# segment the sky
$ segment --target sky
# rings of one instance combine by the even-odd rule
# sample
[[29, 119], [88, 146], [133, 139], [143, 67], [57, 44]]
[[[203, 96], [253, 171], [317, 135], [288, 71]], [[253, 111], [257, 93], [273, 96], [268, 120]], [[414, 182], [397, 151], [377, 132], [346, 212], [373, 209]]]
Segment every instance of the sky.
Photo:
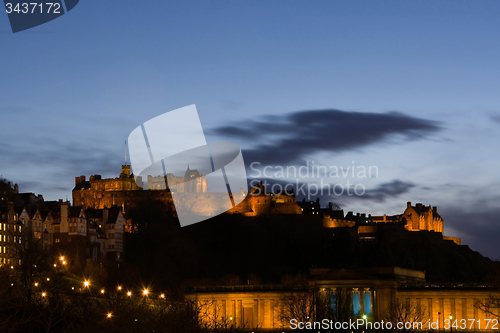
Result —
[[[6, 14], [0, 16], [0, 175], [19, 185], [21, 192], [35, 192], [50, 200], [70, 198], [75, 176], [96, 174], [116, 178], [124, 161], [124, 143], [131, 131], [145, 121], [172, 110], [195, 103], [207, 140], [235, 142], [242, 148], [249, 178], [255, 179], [266, 165], [274, 180], [281, 183], [320, 184], [358, 185], [358, 195], [319, 194], [323, 206], [334, 201], [346, 211], [393, 215], [403, 213], [407, 201], [435, 206], [444, 219], [445, 235], [461, 237], [463, 243], [491, 258], [500, 257], [500, 190], [498, 145], [500, 141], [499, 45], [498, 40], [500, 5], [498, 1], [229, 1], [170, 1], [82, 0], [71, 12], [41, 26], [13, 34]], [[377, 173], [366, 177], [347, 176], [303, 177], [276, 174], [277, 166], [314, 169], [314, 165], [340, 170], [376, 167]]]

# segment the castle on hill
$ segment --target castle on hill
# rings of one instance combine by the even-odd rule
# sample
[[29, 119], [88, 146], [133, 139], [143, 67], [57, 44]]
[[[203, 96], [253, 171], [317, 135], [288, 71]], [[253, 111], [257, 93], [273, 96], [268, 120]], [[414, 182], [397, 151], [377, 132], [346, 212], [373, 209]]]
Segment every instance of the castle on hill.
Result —
[[[142, 179], [138, 177], [137, 182], [128, 165], [123, 165], [121, 174], [116, 178], [103, 179], [100, 175], [91, 175], [87, 181], [85, 176], [75, 177], [75, 186], [72, 192], [73, 206], [81, 206], [85, 208], [102, 209], [120, 205], [124, 211], [128, 212], [130, 208], [135, 207], [143, 200], [153, 200], [162, 202], [175, 213], [175, 209], [171, 192], [173, 187], [177, 193], [177, 197], [181, 197], [180, 202], [187, 207], [192, 207], [195, 200], [202, 209], [196, 212], [201, 215], [208, 216], [216, 215], [215, 212], [220, 211], [220, 207], [214, 207], [213, 197], [227, 194], [208, 192], [206, 176], [195, 170], [188, 167], [183, 177], [177, 177], [170, 173], [165, 176], [148, 177], [147, 185], [143, 187]], [[247, 197], [239, 204], [225, 213], [230, 214], [242, 214], [246, 216], [258, 216], [266, 214], [301, 214], [300, 208], [297, 204], [294, 192], [289, 193], [283, 192], [269, 194], [262, 183], [251, 188]], [[240, 193], [229, 193], [230, 197], [234, 195], [240, 195]]]

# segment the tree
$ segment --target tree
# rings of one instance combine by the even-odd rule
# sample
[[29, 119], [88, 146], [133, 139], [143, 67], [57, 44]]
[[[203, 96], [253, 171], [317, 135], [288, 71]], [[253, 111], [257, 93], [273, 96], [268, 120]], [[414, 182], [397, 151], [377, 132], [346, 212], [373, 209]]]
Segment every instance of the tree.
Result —
[[283, 327], [288, 325], [292, 319], [305, 323], [308, 322], [315, 322], [317, 311], [319, 298], [318, 296], [318, 292], [312, 289], [304, 289], [300, 290], [297, 286], [297, 290], [286, 292], [278, 299], [279, 303], [277, 307], [278, 320], [282, 323]]
[[[386, 314], [386, 321], [392, 323], [392, 332], [414, 332], [423, 328], [421, 327], [427, 327], [428, 315], [426, 308], [420, 305], [412, 303], [408, 301], [400, 301], [398, 298], [389, 305]], [[403, 323], [403, 326], [398, 326], [398, 323]], [[421, 322], [421, 326], [417, 325]]]

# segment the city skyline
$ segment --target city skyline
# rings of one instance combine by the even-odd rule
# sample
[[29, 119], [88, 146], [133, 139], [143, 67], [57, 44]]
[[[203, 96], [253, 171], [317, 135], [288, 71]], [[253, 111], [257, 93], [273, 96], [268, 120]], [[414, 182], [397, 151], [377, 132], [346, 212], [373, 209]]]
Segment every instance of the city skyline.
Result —
[[[75, 176], [96, 174], [117, 178], [123, 159], [123, 144], [131, 130], [148, 119], [183, 106], [196, 104], [208, 141], [236, 141], [242, 148], [249, 178], [255, 172], [249, 167], [252, 162], [260, 162], [262, 167], [279, 165], [300, 167], [313, 160], [316, 165], [347, 167], [352, 166], [378, 166], [378, 177], [362, 179], [367, 192], [361, 197], [333, 196], [330, 201], [322, 195], [322, 204], [334, 201], [347, 210], [378, 214], [398, 214], [408, 201], [438, 206], [448, 235], [462, 238], [463, 243], [487, 256], [498, 258], [497, 236], [500, 212], [497, 170], [500, 161], [496, 155], [500, 124], [499, 96], [495, 88], [500, 74], [497, 59], [500, 48], [495, 42], [500, 5], [492, 0], [474, 5], [468, 2], [360, 2], [356, 1], [318, 2], [310, 6], [294, 1], [266, 3], [252, 2], [211, 2], [157, 3], [155, 10], [139, 8], [134, 3], [86, 1], [63, 17], [28, 31], [12, 34], [5, 14], [0, 17], [0, 38], [2, 42], [0, 105], [2, 120], [0, 127], [0, 175], [20, 185], [21, 191], [42, 194], [48, 200], [70, 198]], [[317, 181], [300, 179], [306, 184]]]

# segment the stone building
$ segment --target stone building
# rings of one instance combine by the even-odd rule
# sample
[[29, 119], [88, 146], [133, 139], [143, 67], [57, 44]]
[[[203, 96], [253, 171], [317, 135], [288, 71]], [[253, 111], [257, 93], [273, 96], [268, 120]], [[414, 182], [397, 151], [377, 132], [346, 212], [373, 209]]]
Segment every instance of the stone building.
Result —
[[404, 225], [404, 228], [409, 231], [429, 231], [439, 233], [443, 236], [443, 239], [452, 241], [461, 246], [461, 238], [445, 236], [443, 235], [443, 218], [437, 213], [437, 207], [425, 206], [418, 202], [415, 206], [411, 206], [411, 202], [407, 202], [407, 206], [403, 214], [389, 216], [385, 214], [381, 216], [375, 216], [357, 213], [356, 215], [349, 211], [344, 217], [342, 213], [336, 212], [329, 209], [321, 209], [323, 222], [323, 226], [329, 228], [337, 228], [342, 227], [357, 228], [360, 237], [366, 240], [373, 239], [372, 235], [376, 232], [378, 224], [391, 225]]
[[[17, 232], [17, 215], [15, 211], [13, 202], [2, 202], [0, 205], [0, 266], [5, 265], [18, 264], [14, 262], [15, 257], [14, 254], [14, 229], [15, 227]], [[22, 233], [22, 226], [20, 230]]]
[[[433, 330], [443, 330], [447, 319], [455, 320], [459, 323], [464, 319], [471, 327], [470, 331], [478, 330], [480, 325], [484, 329], [489, 316], [474, 305], [479, 301], [488, 298], [494, 290], [490, 285], [469, 283], [425, 283], [425, 272], [392, 267], [381, 268], [349, 269], [311, 269], [309, 286], [260, 285], [210, 286], [194, 288], [187, 296], [205, 306], [205, 312], [227, 321], [237, 327], [272, 329], [290, 328], [290, 322], [284, 322], [282, 314], [288, 311], [285, 307], [290, 296], [297, 295], [316, 295], [314, 301], [304, 303], [308, 306], [315, 304], [316, 317], [310, 319], [319, 322], [325, 318], [341, 318], [339, 311], [344, 311], [348, 315], [340, 321], [364, 319], [371, 324], [387, 319], [390, 309], [398, 302], [413, 305], [422, 311], [422, 330], [429, 330], [429, 324]], [[340, 309], [346, 305], [348, 311]], [[499, 309], [492, 309], [497, 315]], [[316, 304], [322, 304], [322, 308]]]
[[[188, 167], [183, 177], [177, 177], [172, 174], [156, 177], [148, 176], [148, 181], [146, 187], [138, 186], [143, 185], [141, 177], [136, 180], [133, 174], [130, 174], [130, 165], [123, 165], [121, 173], [118, 178], [103, 179], [100, 175], [92, 175], [87, 182], [86, 176], [80, 176], [75, 178], [75, 186], [72, 192], [73, 206], [82, 206], [86, 208], [100, 209], [109, 208], [113, 206], [122, 206], [127, 212], [128, 208], [136, 206], [138, 202], [144, 199], [148, 199], [161, 201], [165, 203], [167, 207], [172, 207], [173, 202], [169, 186], [175, 187], [175, 191], [183, 193], [202, 193], [207, 191], [207, 186], [206, 177], [202, 175], [196, 170], [192, 170]], [[184, 184], [189, 180], [189, 187], [184, 188]]]
[[437, 207], [426, 206], [418, 202], [415, 206], [411, 206], [411, 202], [408, 202], [406, 209], [401, 217], [401, 221], [406, 221], [406, 228], [411, 231], [425, 230], [430, 231], [434, 231], [438, 232], [443, 233], [443, 220], [441, 216], [437, 213]]
[[[81, 206], [85, 208], [102, 209], [120, 205], [126, 214], [129, 209], [135, 207], [143, 200], [162, 201], [168, 209], [175, 213], [175, 209], [171, 191], [165, 184], [170, 184], [175, 187], [177, 204], [181, 205], [189, 211], [196, 207], [195, 215], [212, 216], [222, 209], [215, 205], [226, 201], [216, 199], [222, 196], [228, 197], [227, 193], [218, 193], [208, 192], [206, 177], [188, 166], [184, 177], [176, 177], [170, 173], [163, 177], [148, 177], [148, 182], [145, 189], [137, 185], [132, 174], [130, 174], [130, 166], [123, 165], [122, 172], [118, 178], [110, 179], [102, 179], [100, 175], [94, 175], [87, 181], [85, 176], [75, 177], [75, 187], [72, 192], [73, 206]], [[265, 214], [301, 214], [300, 208], [297, 204], [295, 194], [282, 192], [276, 193], [268, 193], [262, 183], [251, 188], [247, 197], [240, 203], [227, 211], [227, 214], [243, 214], [247, 216], [257, 216]], [[245, 195], [241, 192], [229, 194], [231, 199], [236, 195]]]

